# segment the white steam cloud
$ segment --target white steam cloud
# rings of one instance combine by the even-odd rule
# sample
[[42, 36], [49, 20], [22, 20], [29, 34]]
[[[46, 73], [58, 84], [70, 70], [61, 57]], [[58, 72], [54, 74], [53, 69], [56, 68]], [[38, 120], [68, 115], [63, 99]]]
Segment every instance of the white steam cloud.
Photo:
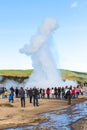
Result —
[[42, 25], [39, 29], [38, 35], [33, 36], [31, 39], [31, 43], [29, 44], [24, 45], [24, 46], [21, 50], [20, 48], [20, 52], [25, 54], [29, 56], [31, 56], [32, 61], [32, 65], [34, 69], [34, 70], [30, 77], [27, 81], [25, 85], [25, 87], [34, 87], [34, 86], [46, 88], [49, 87], [57, 87], [63, 85], [64, 83], [61, 78], [60, 73], [59, 73], [55, 64], [55, 62], [52, 55], [50, 47], [51, 45], [52, 44], [48, 41], [50, 41], [50, 37], [52, 37], [52, 34], [58, 27], [56, 19], [50, 18], [46, 18], [48, 19], [45, 19], [43, 24]]

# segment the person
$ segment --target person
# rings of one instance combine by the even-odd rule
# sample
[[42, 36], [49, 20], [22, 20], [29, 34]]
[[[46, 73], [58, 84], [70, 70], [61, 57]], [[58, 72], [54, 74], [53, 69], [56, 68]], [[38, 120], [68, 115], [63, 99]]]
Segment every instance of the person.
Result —
[[14, 101], [14, 97], [13, 99], [14, 95], [12, 92], [8, 95], [8, 99], [10, 103], [12, 100], [12, 104]]
[[11, 86], [10, 90], [12, 103], [14, 102], [14, 88], [12, 87]]
[[54, 88], [52, 86], [51, 93], [53, 99], [54, 97]]
[[73, 87], [71, 91], [72, 95], [72, 98], [75, 98], [75, 87]]
[[10, 89], [11, 92], [14, 93], [14, 90], [13, 85]]
[[32, 93], [32, 89], [31, 87], [28, 91], [29, 99], [30, 99], [30, 103], [32, 103], [32, 95], [33, 97]]
[[80, 93], [80, 89], [78, 84], [75, 90], [76, 95], [77, 99]]
[[63, 86], [61, 89], [62, 97], [62, 99], [64, 99], [65, 93], [65, 88]]
[[16, 86], [15, 93], [16, 98], [18, 98], [19, 91], [17, 87]]
[[37, 87], [36, 89], [36, 85], [33, 89], [32, 93], [33, 95], [33, 104], [34, 106], [38, 106], [38, 95], [39, 93]]
[[71, 92], [70, 88], [68, 88], [66, 94], [67, 99], [68, 101], [68, 105], [72, 104], [71, 103]]
[[58, 87], [58, 97], [60, 100], [61, 92], [61, 87]]
[[6, 99], [8, 95], [8, 92], [5, 88], [4, 95]]
[[21, 107], [25, 107], [25, 92], [22, 86], [19, 93], [21, 101]]
[[45, 98], [45, 89], [42, 89], [42, 97]]
[[50, 96], [50, 89], [48, 87], [46, 90], [47, 97], [49, 100]]
[[56, 100], [58, 95], [58, 90], [56, 86], [54, 89], [54, 93]]

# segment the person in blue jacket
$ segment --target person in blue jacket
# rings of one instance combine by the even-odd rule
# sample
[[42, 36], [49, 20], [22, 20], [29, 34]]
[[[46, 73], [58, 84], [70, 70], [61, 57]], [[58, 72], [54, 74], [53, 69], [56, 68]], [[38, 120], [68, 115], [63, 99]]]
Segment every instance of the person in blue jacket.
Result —
[[12, 93], [11, 92], [8, 96], [8, 99], [10, 103], [12, 100], [12, 104], [14, 100], [13, 97], [14, 99], [14, 94]]

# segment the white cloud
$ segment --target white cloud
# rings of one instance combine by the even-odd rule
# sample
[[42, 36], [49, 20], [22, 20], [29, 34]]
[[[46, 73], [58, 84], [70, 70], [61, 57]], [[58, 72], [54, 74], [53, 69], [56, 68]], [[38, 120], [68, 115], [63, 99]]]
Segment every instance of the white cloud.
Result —
[[76, 8], [78, 4], [77, 3], [76, 1], [71, 4], [71, 8]]

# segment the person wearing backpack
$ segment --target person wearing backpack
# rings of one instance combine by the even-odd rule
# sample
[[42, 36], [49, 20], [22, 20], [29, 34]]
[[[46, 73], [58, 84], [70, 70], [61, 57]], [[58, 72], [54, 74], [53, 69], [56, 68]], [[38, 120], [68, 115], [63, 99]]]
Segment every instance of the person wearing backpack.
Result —
[[71, 103], [71, 91], [69, 87], [66, 93], [66, 96], [68, 101], [68, 105], [72, 104]]
[[21, 107], [25, 107], [25, 89], [24, 91], [23, 87], [21, 87], [19, 93], [21, 101]]
[[35, 85], [32, 91], [33, 97], [33, 105], [35, 106], [39, 106], [38, 103], [38, 97], [39, 93], [37, 88], [36, 87]]

